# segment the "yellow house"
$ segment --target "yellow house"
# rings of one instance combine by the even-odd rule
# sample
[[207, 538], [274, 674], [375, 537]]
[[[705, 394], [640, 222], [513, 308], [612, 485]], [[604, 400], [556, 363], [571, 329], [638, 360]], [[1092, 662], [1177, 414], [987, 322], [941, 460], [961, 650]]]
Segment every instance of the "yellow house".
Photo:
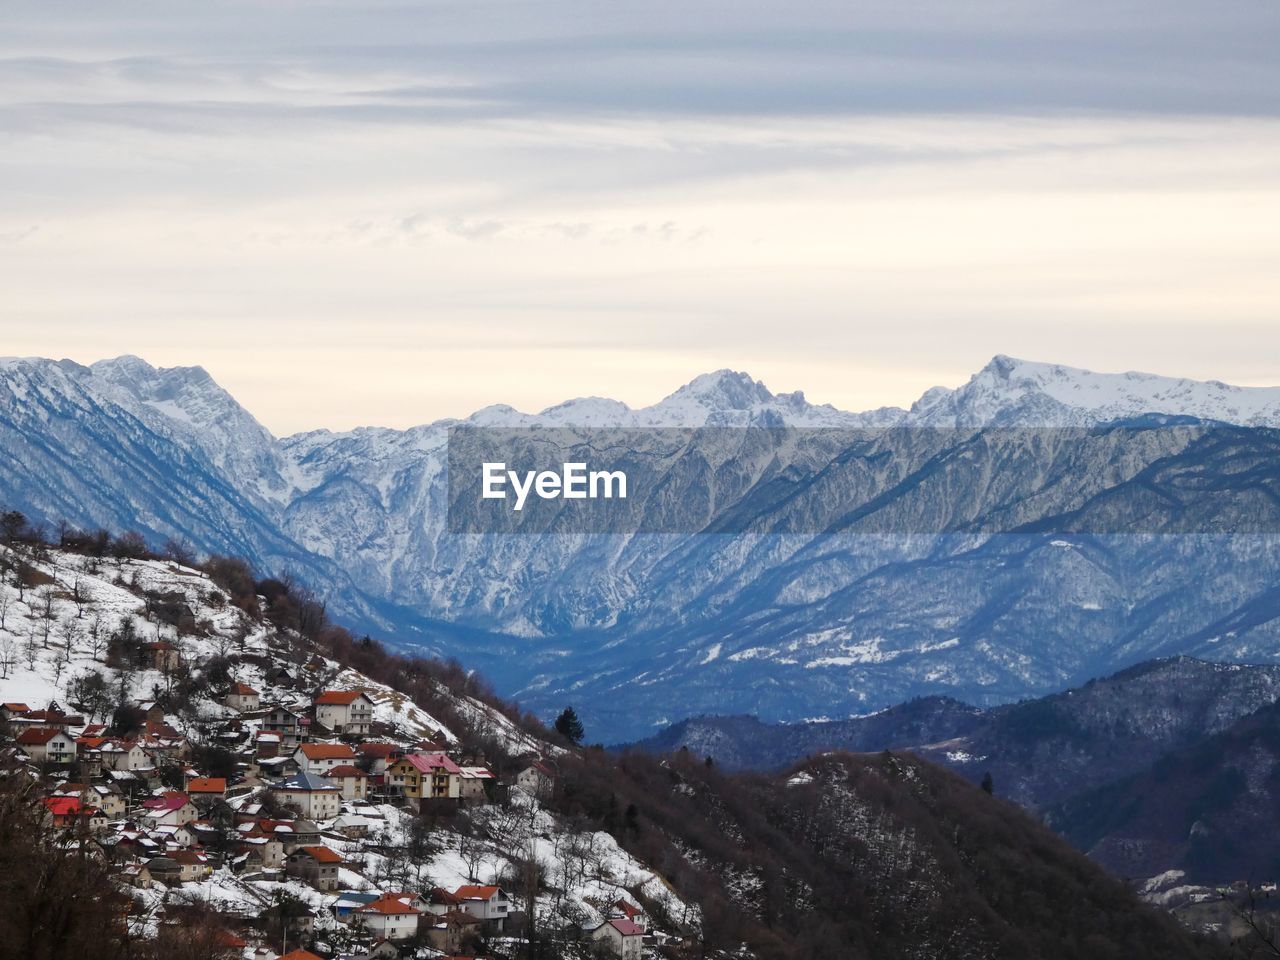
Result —
[[456, 798], [461, 795], [461, 768], [444, 754], [417, 753], [404, 756], [387, 769], [387, 785], [398, 789], [406, 797], [416, 799]]

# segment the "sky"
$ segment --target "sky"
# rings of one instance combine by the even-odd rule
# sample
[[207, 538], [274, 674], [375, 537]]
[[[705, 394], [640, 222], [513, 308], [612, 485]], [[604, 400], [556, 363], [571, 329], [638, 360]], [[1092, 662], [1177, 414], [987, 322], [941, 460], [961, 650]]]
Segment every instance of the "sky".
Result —
[[67, 2], [0, 6], [0, 354], [96, 359], [132, 352], [158, 365], [201, 364], [275, 433], [374, 424], [405, 427], [501, 402], [532, 411], [584, 394], [648, 405], [704, 371], [728, 367], [848, 410], [909, 403], [931, 385], [959, 385], [996, 353], [1106, 370], [1139, 370], [1247, 384], [1280, 384], [1280, 56], [1280, 3], [1182, 0], [894, 2], [600, 0], [238, 3]]

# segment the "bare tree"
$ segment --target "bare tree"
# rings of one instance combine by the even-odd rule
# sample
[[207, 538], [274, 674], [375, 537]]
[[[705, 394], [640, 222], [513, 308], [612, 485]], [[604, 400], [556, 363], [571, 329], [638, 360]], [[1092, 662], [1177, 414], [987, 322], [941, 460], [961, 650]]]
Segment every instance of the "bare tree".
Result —
[[0, 636], [0, 679], [8, 678], [17, 658], [18, 653], [16, 639], [10, 634], [6, 633]]
[[72, 644], [69, 638], [67, 643], [56, 649], [53, 660], [55, 684], [60, 684], [62, 675], [71, 661]]
[[0, 593], [0, 630], [4, 630], [7, 613], [11, 600], [6, 590]]
[[89, 623], [88, 632], [90, 654], [96, 660], [100, 660], [103, 652], [105, 638], [103, 617], [101, 613], [95, 612]]
[[26, 658], [28, 669], [34, 670], [38, 657], [38, 648], [36, 640], [36, 626], [33, 622], [29, 627], [24, 646], [24, 653]]
[[43, 646], [47, 648], [51, 631], [56, 618], [56, 610], [54, 604], [54, 595], [51, 587], [46, 587], [38, 594], [39, 602], [38, 609], [42, 625], [42, 638]]
[[77, 575], [73, 581], [72, 592], [72, 598], [77, 608], [77, 618], [83, 617], [84, 610], [84, 606], [89, 600], [87, 592], [84, 587], [81, 577]]

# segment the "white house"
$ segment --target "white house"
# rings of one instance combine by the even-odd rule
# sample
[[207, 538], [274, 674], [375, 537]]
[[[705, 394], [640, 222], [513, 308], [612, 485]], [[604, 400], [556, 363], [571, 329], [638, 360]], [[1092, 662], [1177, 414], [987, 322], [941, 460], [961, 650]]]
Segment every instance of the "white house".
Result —
[[174, 791], [169, 791], [157, 797], [153, 797], [143, 802], [143, 818], [151, 827], [166, 826], [183, 826], [199, 818], [198, 810], [185, 793]]
[[271, 786], [271, 792], [285, 805], [297, 811], [300, 815], [316, 820], [329, 820], [341, 813], [341, 793], [339, 788], [327, 779], [302, 771], [296, 775]]
[[591, 932], [591, 940], [604, 943], [614, 955], [625, 960], [639, 960], [642, 954], [644, 930], [636, 924], [625, 918], [615, 918], [605, 922]]
[[48, 727], [37, 727], [25, 730], [17, 737], [16, 743], [33, 762], [60, 764], [69, 764], [75, 760], [77, 747], [75, 740], [62, 730]]
[[334, 767], [354, 765], [358, 756], [348, 744], [304, 743], [299, 746], [292, 756], [300, 770], [325, 777]]
[[385, 895], [351, 912], [352, 922], [363, 925], [368, 932], [374, 936], [391, 940], [406, 939], [414, 936], [418, 931], [419, 912], [402, 900], [389, 895]]
[[224, 702], [227, 707], [242, 712], [255, 711], [260, 708], [260, 692], [248, 685], [240, 682], [236, 682], [231, 685]]
[[512, 903], [508, 895], [500, 887], [491, 885], [464, 885], [452, 892], [463, 911], [483, 921], [494, 929], [501, 931], [510, 912]]
[[545, 797], [550, 791], [554, 782], [554, 772], [540, 760], [531, 763], [518, 773], [515, 786], [523, 792], [533, 797]]
[[486, 784], [494, 779], [493, 775], [487, 768], [478, 766], [460, 766], [460, 790], [459, 794], [463, 799], [474, 800], [483, 802], [487, 800]]
[[355, 734], [369, 734], [372, 725], [374, 703], [368, 695], [361, 691], [324, 691], [314, 700], [315, 720], [336, 733]]
[[98, 747], [99, 753], [103, 767], [112, 770], [126, 770], [131, 771], [152, 768], [152, 762], [139, 742], [109, 739], [103, 741]]
[[368, 776], [364, 771], [353, 765], [345, 764], [331, 768], [327, 773], [326, 777], [339, 787], [343, 799], [350, 800], [364, 800], [367, 796]]

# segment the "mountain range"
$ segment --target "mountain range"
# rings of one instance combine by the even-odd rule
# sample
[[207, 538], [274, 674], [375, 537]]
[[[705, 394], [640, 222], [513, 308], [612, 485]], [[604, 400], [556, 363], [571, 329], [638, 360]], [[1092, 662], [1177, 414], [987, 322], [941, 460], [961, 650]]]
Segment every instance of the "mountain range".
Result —
[[[533, 415], [500, 406], [406, 430], [375, 428], [274, 437], [200, 368], [157, 369], [133, 356], [83, 366], [66, 360], [0, 360], [0, 502], [52, 524], [139, 530], [156, 545], [174, 537], [206, 553], [230, 553], [321, 586], [335, 615], [386, 640], [481, 667], [503, 693], [544, 714], [572, 702], [600, 740], [634, 739], [688, 715], [750, 712], [767, 721], [850, 716], [919, 696], [942, 694], [982, 706], [1051, 692], [1153, 657], [1188, 654], [1220, 660], [1280, 660], [1280, 590], [1276, 589], [1280, 388], [1245, 388], [1129, 373], [1112, 376], [998, 356], [960, 388], [928, 390], [911, 408], [848, 413], [769, 390], [745, 374], [723, 371], [701, 376], [654, 406], [636, 409], [602, 398], [576, 399]], [[640, 449], [630, 453], [670, 486], [673, 516], [665, 533], [458, 535], [448, 530], [448, 436], [455, 426], [566, 430], [695, 428], [694, 440], [677, 452]], [[725, 444], [725, 427], [853, 431], [857, 441], [757, 456]], [[1059, 430], [1034, 457], [1006, 442], [1009, 430]], [[696, 496], [710, 473], [718, 479], [714, 504]], [[1141, 518], [1132, 530], [1115, 518]]]

